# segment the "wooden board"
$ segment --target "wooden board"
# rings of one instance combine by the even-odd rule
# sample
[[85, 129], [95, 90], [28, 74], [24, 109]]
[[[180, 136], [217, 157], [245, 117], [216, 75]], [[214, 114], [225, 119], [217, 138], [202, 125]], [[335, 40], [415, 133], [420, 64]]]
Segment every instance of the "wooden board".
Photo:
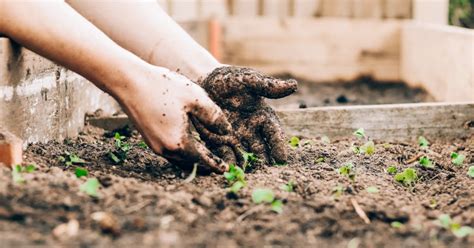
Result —
[[[340, 107], [327, 107], [292, 110], [277, 111], [288, 136], [317, 137], [325, 135], [332, 139], [351, 136], [354, 131], [359, 128], [364, 128], [367, 135], [376, 140], [393, 141], [409, 141], [416, 140], [418, 136], [423, 135], [428, 138], [445, 139], [464, 137], [474, 134], [474, 102], [472, 103], [433, 103], [411, 104], [375, 105]], [[130, 123], [126, 116], [90, 118], [86, 121], [91, 125], [110, 130], [121, 128]]]

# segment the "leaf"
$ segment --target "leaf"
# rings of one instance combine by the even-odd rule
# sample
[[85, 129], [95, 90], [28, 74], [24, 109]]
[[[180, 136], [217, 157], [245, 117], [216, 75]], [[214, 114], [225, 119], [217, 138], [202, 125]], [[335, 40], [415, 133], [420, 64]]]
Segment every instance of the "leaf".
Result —
[[366, 137], [365, 134], [365, 130], [362, 128], [357, 129], [353, 134], [358, 138], [361, 139]]
[[70, 154], [69, 157], [69, 161], [73, 164], [82, 164], [86, 162], [78, 156], [74, 154]]
[[25, 182], [25, 179], [23, 177], [21, 173], [22, 169], [21, 165], [15, 165], [12, 169], [12, 179], [15, 184], [21, 184]]
[[470, 166], [468, 170], [467, 174], [469, 177], [474, 178], [474, 166]]
[[114, 162], [116, 163], [120, 163], [121, 161], [114, 153], [110, 152], [108, 154], [110, 159]]
[[399, 173], [394, 176], [395, 181], [396, 181], [404, 185], [405, 186], [410, 186], [414, 184], [418, 178], [417, 175], [416, 170], [415, 170], [412, 168], [408, 168], [403, 171], [404, 172]]
[[453, 233], [456, 237], [461, 238], [474, 234], [474, 229], [468, 226], [463, 226], [459, 228], [451, 231], [453, 232]]
[[245, 171], [247, 167], [252, 165], [252, 163], [258, 161], [258, 157], [253, 153], [246, 152], [241, 150], [242, 155], [244, 159], [243, 170]]
[[464, 155], [456, 153], [457, 152], [452, 152], [450, 156], [452, 160], [451, 160], [453, 164], [459, 166], [463, 164], [465, 157]]
[[31, 164], [29, 165], [27, 165], [24, 169], [23, 171], [27, 173], [31, 173], [35, 171], [36, 169], [35, 165]]
[[86, 182], [80, 185], [80, 191], [85, 193], [93, 197], [98, 197], [98, 190], [100, 186], [100, 184], [97, 178], [89, 178]]
[[294, 183], [291, 179], [287, 184], [280, 185], [282, 186], [280, 188], [285, 191], [289, 192], [293, 192], [294, 190]]
[[359, 147], [352, 145], [354, 146], [351, 146], [352, 151], [356, 154], [359, 154], [360, 152], [360, 151]]
[[272, 190], [263, 188], [258, 188], [252, 191], [252, 199], [254, 203], [259, 204], [263, 202], [266, 203], [272, 203], [274, 199], [274, 194]]
[[76, 167], [75, 172], [76, 177], [79, 178], [84, 176], [88, 176], [88, 170], [84, 168], [78, 167]]
[[193, 168], [190, 174], [183, 182], [184, 183], [189, 183], [194, 180], [195, 176], [196, 178], [198, 164], [196, 163], [194, 163]]
[[149, 148], [147, 144], [143, 141], [140, 141], [138, 144], [138, 146], [144, 149], [145, 149]]
[[351, 173], [353, 166], [353, 164], [352, 163], [348, 163], [343, 166], [338, 169], [340, 170], [338, 170], [341, 175], [345, 175], [347, 176]]
[[386, 171], [388, 172], [386, 173], [393, 174], [397, 173], [397, 168], [394, 166], [390, 166], [388, 167], [387, 167]]
[[419, 162], [423, 167], [428, 168], [434, 168], [434, 166], [432, 162], [427, 156], [424, 156], [419, 159]]
[[419, 136], [418, 139], [418, 143], [420, 147], [425, 148], [429, 146], [429, 142], [428, 141], [425, 137], [421, 136]]
[[372, 155], [375, 151], [375, 145], [373, 141], [368, 141], [368, 142], [364, 144], [364, 145], [359, 148], [360, 152], [361, 153], [369, 155]]
[[234, 193], [235, 194], [241, 189], [245, 186], [244, 182], [240, 181], [238, 181], [234, 183], [230, 188], [230, 192]]
[[405, 225], [404, 224], [398, 221], [393, 221], [392, 223], [391, 221], [391, 226], [394, 228], [401, 228]]
[[333, 196], [336, 198], [340, 197], [344, 193], [344, 189], [343, 186], [339, 185], [335, 187], [332, 190]]
[[378, 188], [374, 186], [369, 186], [371, 187], [367, 187], [366, 190], [368, 193], [378, 193], [379, 191], [379, 189]]
[[325, 157], [320, 157], [315, 160], [316, 163], [320, 163], [325, 162]]
[[438, 217], [438, 221], [440, 225], [440, 226], [444, 227], [442, 228], [450, 229], [452, 224], [452, 220], [450, 216], [446, 214], [442, 214]]
[[239, 167], [233, 164], [230, 164], [229, 167], [229, 171], [224, 173], [224, 177], [231, 183], [235, 181], [240, 181], [244, 182], [245, 180], [245, 174], [243, 170]]
[[283, 205], [284, 205], [282, 201], [280, 200], [276, 200], [271, 203], [271, 210], [279, 214], [281, 214], [283, 211]]
[[289, 142], [291, 147], [293, 148], [297, 148], [299, 146], [300, 140], [298, 137], [294, 136], [292, 137], [291, 137]]

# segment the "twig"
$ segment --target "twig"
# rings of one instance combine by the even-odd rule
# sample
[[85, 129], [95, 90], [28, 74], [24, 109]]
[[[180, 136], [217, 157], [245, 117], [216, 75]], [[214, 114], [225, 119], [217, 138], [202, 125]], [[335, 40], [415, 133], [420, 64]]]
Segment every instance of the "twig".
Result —
[[263, 209], [264, 205], [260, 204], [260, 205], [255, 206], [246, 211], [237, 218], [236, 221], [237, 223], [241, 222], [247, 217]]
[[355, 199], [353, 198], [351, 198], [351, 202], [355, 210], [358, 215], [366, 224], [370, 224], [371, 223], [369, 218], [368, 218], [366, 214]]
[[423, 153], [420, 153], [410, 159], [406, 161], [405, 165], [406, 164], [410, 164], [416, 161], [422, 156], [423, 156]]
[[144, 201], [140, 203], [134, 205], [130, 207], [124, 211], [126, 215], [127, 214], [130, 214], [135, 212], [145, 207], [151, 203], [153, 201], [151, 200], [148, 200]]

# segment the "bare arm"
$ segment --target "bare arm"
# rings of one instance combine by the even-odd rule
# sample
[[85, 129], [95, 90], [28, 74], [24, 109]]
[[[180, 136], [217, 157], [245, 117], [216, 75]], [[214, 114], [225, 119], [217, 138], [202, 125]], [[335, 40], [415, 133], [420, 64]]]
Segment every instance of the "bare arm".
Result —
[[176, 72], [177, 68], [184, 75], [194, 81], [206, 75], [216, 68], [220, 66], [219, 62], [205, 49], [195, 41], [173, 20], [164, 12], [154, 0], [136, 1], [125, 0], [121, 1], [66, 0], [70, 5], [107, 34], [116, 42], [123, 47], [134, 53], [146, 61], [152, 64], [165, 67]]

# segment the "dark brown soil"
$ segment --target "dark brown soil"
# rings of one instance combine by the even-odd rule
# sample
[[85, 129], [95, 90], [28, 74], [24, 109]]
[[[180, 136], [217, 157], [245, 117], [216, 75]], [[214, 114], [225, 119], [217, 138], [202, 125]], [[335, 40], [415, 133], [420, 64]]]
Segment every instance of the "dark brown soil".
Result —
[[[289, 165], [276, 167], [259, 165], [246, 175], [248, 184], [236, 197], [228, 194], [226, 181], [222, 175], [197, 176], [190, 184], [182, 182], [187, 174], [152, 153], [149, 149], [133, 146], [124, 165], [113, 164], [106, 155], [114, 146], [113, 138], [99, 130], [90, 130], [76, 139], [31, 146], [26, 150], [26, 161], [37, 164], [38, 171], [24, 175], [26, 183], [19, 185], [13, 183], [10, 170], [0, 167], [0, 243], [2, 247], [50, 246], [151, 247], [251, 247], [274, 246], [289, 247], [355, 247], [419, 247], [474, 247], [474, 235], [460, 239], [432, 222], [441, 214], [446, 213], [463, 225], [474, 226], [474, 180], [466, 175], [468, 164], [474, 162], [474, 138], [444, 142], [433, 140], [429, 149], [420, 149], [415, 142], [409, 144], [399, 143], [386, 144], [376, 140], [376, 152], [373, 156], [355, 155], [350, 147], [357, 139], [335, 140], [329, 144], [317, 138], [310, 143], [289, 151]], [[67, 151], [78, 155], [88, 162], [85, 166], [93, 177], [97, 177], [103, 185], [99, 191], [100, 197], [95, 199], [79, 191], [79, 186], [87, 179], [74, 177], [74, 166], [67, 167], [57, 159]], [[258, 187], [270, 188], [285, 203], [283, 213], [275, 214], [268, 206], [252, 204], [251, 191]], [[400, 185], [385, 170], [388, 165], [395, 165], [400, 169], [414, 166], [421, 178], [411, 190]], [[79, 221], [78, 235], [70, 237], [65, 234], [54, 236], [51, 231], [60, 224]], [[435, 169], [425, 169], [415, 163], [405, 164], [419, 153], [426, 153], [435, 163]], [[353, 162], [357, 174], [354, 184], [335, 170], [347, 162]], [[467, 156], [463, 166], [458, 167], [451, 164], [449, 156], [453, 150]], [[370, 220], [366, 225], [354, 210], [351, 200], [356, 200]], [[92, 219], [93, 213], [105, 211], [109, 221], [99, 224]], [[296, 181], [295, 192], [285, 192], [279, 187], [290, 180]], [[135, 133], [126, 141], [135, 145], [141, 140]], [[333, 193], [333, 189], [340, 185], [345, 191], [337, 198]], [[365, 189], [370, 186], [378, 186], [379, 193], [368, 193]], [[405, 224], [400, 228], [390, 227], [394, 220]], [[314, 162], [319, 157], [325, 157], [325, 162]], [[436, 204], [430, 207], [433, 200]]]
[[[360, 78], [350, 82], [339, 82], [317, 83], [312, 82], [302, 79], [298, 79], [298, 91], [291, 95], [282, 99], [272, 100], [268, 100], [269, 104], [275, 107], [286, 109], [327, 106], [339, 106], [358, 105], [381, 104], [410, 103], [427, 102], [431, 102], [435, 100], [427, 91], [421, 88], [412, 88], [402, 82], [381, 82], [375, 81], [370, 78]], [[282, 78], [292, 78], [288, 75], [281, 75]]]

